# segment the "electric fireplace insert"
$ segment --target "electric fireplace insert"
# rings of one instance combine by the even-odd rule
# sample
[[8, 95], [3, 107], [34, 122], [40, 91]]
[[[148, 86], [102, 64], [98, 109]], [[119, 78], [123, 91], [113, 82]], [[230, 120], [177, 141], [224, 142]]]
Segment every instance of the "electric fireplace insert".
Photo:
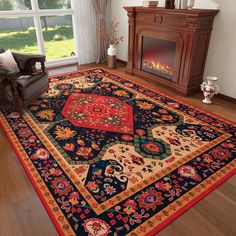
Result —
[[160, 39], [143, 36], [142, 41], [142, 51], [141, 70], [142, 70], [161, 77], [167, 79], [171, 80], [173, 79], [174, 67], [175, 60], [176, 46], [176, 42]]

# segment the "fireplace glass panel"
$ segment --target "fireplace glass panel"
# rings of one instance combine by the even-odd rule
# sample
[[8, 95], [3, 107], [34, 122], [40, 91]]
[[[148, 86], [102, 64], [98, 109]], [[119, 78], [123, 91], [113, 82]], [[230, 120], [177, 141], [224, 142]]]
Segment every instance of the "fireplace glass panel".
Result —
[[174, 67], [175, 62], [176, 44], [175, 42], [166, 40], [148, 37], [143, 37], [142, 42], [142, 60], [141, 69], [146, 72], [165, 78], [171, 80], [173, 79]]

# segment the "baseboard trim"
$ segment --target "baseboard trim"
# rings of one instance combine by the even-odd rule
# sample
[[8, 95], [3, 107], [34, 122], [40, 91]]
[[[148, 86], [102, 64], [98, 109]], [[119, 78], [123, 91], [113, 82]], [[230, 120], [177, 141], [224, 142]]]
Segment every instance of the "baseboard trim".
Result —
[[236, 104], [236, 98], [231, 97], [223, 94], [217, 94], [217, 98], [218, 97], [225, 100]]
[[126, 66], [127, 64], [127, 62], [120, 59], [117, 59], [117, 62]]

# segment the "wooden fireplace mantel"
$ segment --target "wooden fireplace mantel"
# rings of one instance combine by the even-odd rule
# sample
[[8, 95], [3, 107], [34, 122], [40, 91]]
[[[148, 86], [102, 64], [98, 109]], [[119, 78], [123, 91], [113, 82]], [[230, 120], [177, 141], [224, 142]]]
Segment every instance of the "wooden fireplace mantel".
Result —
[[[132, 7], [123, 7], [127, 12], [129, 19], [129, 31], [128, 60], [126, 72], [132, 74], [136, 75], [161, 85], [175, 90], [184, 95], [190, 95], [200, 90], [200, 85], [203, 79], [204, 70], [205, 66], [208, 48], [210, 40], [211, 32], [215, 15], [220, 11], [218, 10], [197, 9], [187, 10], [158, 8]], [[173, 80], [169, 80], [146, 72], [141, 69], [142, 47], [142, 38], [145, 36], [172, 41], [176, 42], [176, 50]]]

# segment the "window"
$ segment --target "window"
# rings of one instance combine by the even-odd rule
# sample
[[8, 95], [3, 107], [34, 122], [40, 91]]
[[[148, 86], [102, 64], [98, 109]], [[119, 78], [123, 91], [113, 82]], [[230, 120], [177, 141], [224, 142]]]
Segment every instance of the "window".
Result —
[[75, 12], [72, 6], [72, 0], [0, 0], [0, 47], [3, 48], [28, 53], [38, 53], [45, 54], [47, 59], [47, 64], [59, 64], [65, 61], [70, 62], [75, 62], [77, 59], [76, 40], [74, 40], [75, 31]]
[[74, 42], [73, 31], [72, 20], [72, 16], [70, 15], [57, 16], [53, 15], [55, 16], [41, 16], [41, 24], [43, 28], [43, 36], [45, 44], [45, 49], [46, 55], [49, 60], [54, 59], [63, 58], [73, 56], [75, 55]]
[[38, 0], [38, 5], [40, 9], [70, 9], [71, 7], [71, 1], [69, 0]]
[[1, 0], [0, 3], [0, 11], [19, 10], [23, 10], [32, 9], [31, 1], [29, 0]]
[[5, 18], [0, 18], [0, 48], [2, 47], [6, 49], [28, 53], [37, 53], [39, 52], [36, 34], [34, 25], [34, 21], [33, 17], [9, 17]]

